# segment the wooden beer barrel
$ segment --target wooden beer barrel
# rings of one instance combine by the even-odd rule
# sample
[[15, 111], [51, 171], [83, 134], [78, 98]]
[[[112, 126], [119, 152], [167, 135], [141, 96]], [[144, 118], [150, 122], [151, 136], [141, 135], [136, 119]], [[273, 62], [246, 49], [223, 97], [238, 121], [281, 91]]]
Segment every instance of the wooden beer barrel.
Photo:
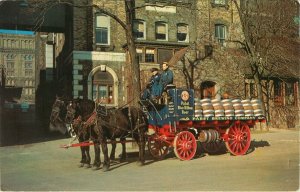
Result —
[[251, 99], [251, 104], [254, 111], [254, 116], [263, 116], [264, 114], [262, 107], [262, 104], [260, 100], [258, 99], [253, 99], [252, 101]]
[[245, 116], [245, 114], [244, 110], [235, 110], [234, 112], [235, 116]]
[[258, 109], [262, 109], [262, 105], [261, 101], [257, 99], [253, 99], [252, 101], [251, 99], [251, 104], [254, 110]]
[[234, 116], [235, 114], [233, 109], [231, 110], [225, 110], [225, 116], [230, 117]]
[[224, 108], [222, 104], [221, 100], [217, 99], [213, 99], [215, 100], [212, 100], [212, 103], [214, 110], [224, 110]]
[[214, 110], [213, 106], [210, 99], [202, 99], [201, 102], [201, 104], [203, 112], [206, 110]]
[[202, 110], [201, 99], [199, 98], [195, 98], [194, 101], [194, 113], [195, 117], [202, 117], [203, 115]]
[[254, 116], [254, 112], [251, 108], [251, 110], [247, 110], [243, 111], [245, 112], [245, 116]]
[[215, 110], [215, 117], [220, 117], [225, 116], [225, 110]]
[[235, 112], [235, 116], [245, 116], [244, 109], [243, 105], [240, 99], [236, 99], [232, 100], [232, 101]]
[[253, 108], [250, 100], [246, 99], [247, 100], [242, 100], [242, 103], [244, 110], [253, 110]]
[[241, 102], [245, 111], [243, 112], [245, 112], [245, 116], [254, 116], [254, 113], [252, 105], [250, 100], [248, 99], [244, 99], [246, 100], [242, 100]]
[[217, 141], [220, 137], [220, 136], [219, 132], [215, 130], [210, 129], [208, 130], [203, 130], [199, 133], [199, 137], [198, 138], [200, 142], [208, 143]]
[[203, 110], [203, 116], [206, 117], [213, 117], [214, 115], [214, 110]]
[[232, 99], [225, 99], [221, 101], [222, 104], [225, 111], [226, 113], [226, 110], [234, 110], [231, 100]]

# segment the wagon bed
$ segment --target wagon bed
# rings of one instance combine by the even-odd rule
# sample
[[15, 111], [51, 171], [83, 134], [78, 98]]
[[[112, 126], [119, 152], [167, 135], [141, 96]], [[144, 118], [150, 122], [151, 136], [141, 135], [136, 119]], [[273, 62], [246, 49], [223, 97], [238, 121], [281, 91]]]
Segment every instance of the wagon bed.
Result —
[[161, 125], [153, 124], [149, 123], [149, 129], [154, 129], [155, 133], [148, 138], [148, 148], [150, 153], [154, 158], [161, 159], [165, 157], [172, 148], [173, 148], [175, 155], [182, 160], [190, 160], [195, 156], [198, 144], [199, 141], [205, 150], [210, 153], [216, 153], [224, 143], [229, 152], [234, 155], [245, 155], [249, 148], [251, 141], [251, 137], [250, 128], [254, 126], [256, 123], [265, 122], [265, 117], [259, 114], [250, 116], [241, 115], [237, 116], [209, 116], [207, 117], [203, 115], [195, 116], [195, 105], [192, 91], [189, 91], [190, 99], [182, 101], [181, 94], [188, 91], [180, 89], [174, 89], [169, 92], [173, 100], [166, 105], [164, 110], [168, 112], [165, 119], [162, 118]]

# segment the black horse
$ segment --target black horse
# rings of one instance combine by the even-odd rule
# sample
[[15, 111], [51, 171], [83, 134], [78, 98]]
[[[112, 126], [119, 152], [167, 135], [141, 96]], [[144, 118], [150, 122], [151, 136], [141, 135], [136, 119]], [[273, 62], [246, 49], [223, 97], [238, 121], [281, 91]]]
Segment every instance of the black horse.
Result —
[[[70, 101], [67, 101], [61, 98], [57, 97], [53, 104], [50, 119], [50, 123], [49, 127], [51, 131], [59, 131], [63, 134], [67, 134], [67, 130], [69, 135], [75, 135], [79, 142], [87, 142], [92, 140], [97, 144], [97, 136], [93, 131], [93, 127], [92, 123], [89, 125], [86, 124], [85, 121], [88, 117], [94, 110], [95, 106], [93, 101], [84, 101], [79, 99], [75, 99]], [[87, 145], [83, 146], [80, 146], [81, 152], [81, 156], [80, 167], [86, 166], [87, 168], [91, 167], [90, 163], [91, 161], [90, 152], [90, 147]], [[95, 157], [100, 153], [98, 146], [95, 151]]]
[[[95, 105], [93, 101], [89, 100], [77, 99], [73, 99], [75, 100], [70, 101], [66, 108], [67, 108], [67, 112], [65, 118], [65, 122], [71, 135], [74, 133], [81, 144], [90, 143], [88, 142], [93, 141], [94, 145], [95, 159], [96, 159], [100, 152], [98, 147], [95, 146], [100, 144], [97, 140], [97, 135], [94, 131], [95, 122], [96, 118], [96, 113], [94, 113]], [[91, 167], [90, 147], [91, 146], [87, 145], [80, 146], [81, 152], [81, 156], [80, 167], [86, 166], [87, 168]], [[93, 166], [97, 167], [94, 160]]]
[[[104, 106], [98, 105], [97, 110], [97, 118], [96, 129], [99, 133], [98, 132], [99, 139], [102, 149], [104, 156], [103, 171], [107, 171], [110, 166], [110, 160], [108, 157], [107, 139], [114, 140], [117, 138], [123, 139], [127, 137], [133, 138], [137, 143], [139, 147], [139, 161], [142, 166], [145, 160], [145, 140], [147, 130], [148, 122], [146, 117], [144, 113], [140, 108], [134, 107], [127, 107], [116, 109], [117, 108], [108, 109]], [[101, 160], [99, 158], [99, 164], [101, 164]]]
[[[100, 150], [98, 136], [99, 138], [99, 131], [95, 128], [96, 121], [95, 102], [91, 100], [75, 99], [69, 103], [67, 107], [67, 111], [65, 119], [66, 124], [70, 127], [70, 132], [74, 132], [77, 137], [79, 142], [82, 143], [92, 140], [94, 144], [95, 155], [95, 159], [92, 167], [99, 168], [100, 166]], [[85, 163], [89, 168], [90, 166], [91, 159], [89, 152], [89, 146], [81, 146], [81, 152], [82, 156], [81, 163], [82, 167]], [[120, 161], [124, 161], [126, 157], [126, 149], [125, 138], [121, 138], [122, 144], [122, 153]], [[110, 156], [110, 159], [115, 160], [115, 154], [116, 144], [115, 139], [112, 139], [112, 148]]]

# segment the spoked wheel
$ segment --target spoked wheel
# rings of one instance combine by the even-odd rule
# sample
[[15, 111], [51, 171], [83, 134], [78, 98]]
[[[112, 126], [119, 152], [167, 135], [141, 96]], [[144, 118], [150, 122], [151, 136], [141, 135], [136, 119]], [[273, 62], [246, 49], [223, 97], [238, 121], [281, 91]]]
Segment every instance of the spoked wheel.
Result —
[[156, 137], [149, 137], [148, 140], [148, 149], [150, 153], [154, 158], [159, 160], [164, 158], [168, 153], [169, 147], [168, 143], [164, 142], [164, 141], [159, 139]]
[[182, 131], [175, 136], [174, 143], [174, 152], [177, 157], [182, 160], [189, 160], [193, 158], [194, 157], [197, 150], [197, 145], [195, 137], [191, 132], [187, 131]]
[[227, 141], [225, 141], [226, 147], [231, 154], [236, 155], [243, 155], [246, 153], [250, 146], [251, 141], [250, 130], [249, 126], [247, 124], [240, 122], [242, 123], [232, 125], [231, 127], [226, 130], [226, 135], [227, 133], [228, 137]]
[[216, 154], [221, 151], [222, 145], [223, 147], [224, 142], [220, 141], [214, 141], [216, 142], [202, 143], [201, 143], [204, 150], [209, 154]]

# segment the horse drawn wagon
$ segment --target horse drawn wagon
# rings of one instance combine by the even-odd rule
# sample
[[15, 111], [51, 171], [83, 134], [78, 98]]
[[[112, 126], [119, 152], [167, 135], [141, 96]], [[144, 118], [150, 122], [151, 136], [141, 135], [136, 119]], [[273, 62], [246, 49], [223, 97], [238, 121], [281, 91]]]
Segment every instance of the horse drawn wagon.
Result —
[[[95, 145], [95, 157], [94, 166], [101, 167], [99, 143], [102, 145], [105, 159], [104, 164], [106, 171], [109, 167], [109, 160], [107, 152], [107, 142], [113, 145], [110, 158], [113, 159], [116, 145], [116, 138], [120, 138], [120, 143], [122, 143], [122, 159], [126, 157], [125, 142], [130, 142], [125, 138], [130, 136], [136, 141], [139, 146], [139, 160], [143, 165], [144, 159], [145, 142], [147, 142], [149, 152], [155, 159], [163, 159], [172, 149], [177, 157], [182, 160], [190, 160], [195, 156], [200, 142], [205, 151], [212, 153], [217, 152], [225, 144], [228, 151], [234, 155], [244, 155], [249, 149], [251, 142], [251, 135], [250, 130], [256, 123], [265, 121], [260, 101], [255, 99], [251, 100], [229, 99], [203, 99], [195, 98], [193, 90], [170, 88], [165, 95], [163, 102], [154, 102], [150, 100], [141, 101], [142, 108], [126, 107], [115, 109], [107, 109], [91, 100], [74, 100], [66, 107], [66, 102], [56, 99], [52, 111], [50, 119], [51, 124], [69, 124], [73, 125], [69, 131], [73, 131], [78, 139], [80, 143], [61, 146], [65, 148], [80, 146], [82, 154], [82, 162], [90, 165], [89, 145]], [[154, 134], [146, 136], [147, 129], [154, 130]], [[62, 112], [66, 110], [65, 118]]]
[[199, 140], [205, 150], [209, 152], [217, 152], [225, 142], [227, 150], [234, 155], [244, 155], [248, 150], [250, 146], [251, 140], [250, 128], [254, 126], [256, 123], [265, 121], [260, 101], [256, 100], [224, 99], [199, 99], [194, 97], [194, 90], [172, 88], [168, 90], [168, 97], [162, 104], [154, 103], [150, 100], [142, 102], [149, 121], [149, 129], [154, 130], [155, 134], [148, 136], [148, 148], [150, 153], [154, 158], [161, 159], [165, 157], [172, 148], [176, 156], [182, 160], [190, 160], [196, 155]]

